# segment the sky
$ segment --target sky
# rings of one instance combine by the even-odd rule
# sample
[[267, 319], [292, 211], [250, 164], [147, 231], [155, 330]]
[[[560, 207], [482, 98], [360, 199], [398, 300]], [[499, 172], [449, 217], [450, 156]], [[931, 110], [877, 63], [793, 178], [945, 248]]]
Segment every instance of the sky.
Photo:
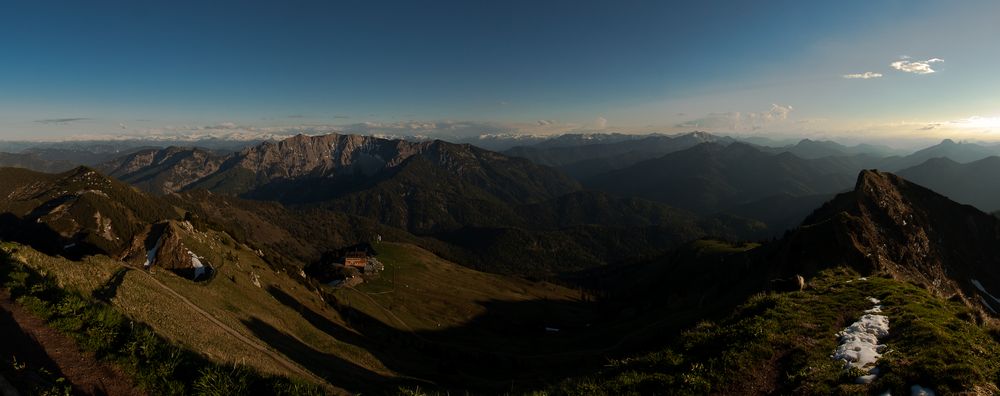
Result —
[[603, 1], [232, 1], [86, 1], [11, 0], [0, 3], [0, 140], [56, 139], [124, 135], [309, 132], [336, 131], [406, 135], [551, 134], [575, 132], [674, 133], [699, 130], [732, 135], [817, 137], [846, 141], [963, 140], [1000, 140], [1000, 2], [992, 1]]

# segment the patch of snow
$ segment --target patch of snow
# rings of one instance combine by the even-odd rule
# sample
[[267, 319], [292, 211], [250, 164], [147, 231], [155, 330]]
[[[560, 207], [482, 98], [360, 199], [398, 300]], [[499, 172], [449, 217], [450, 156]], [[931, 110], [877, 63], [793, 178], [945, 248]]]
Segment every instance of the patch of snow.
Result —
[[161, 246], [163, 238], [162, 234], [161, 236], [157, 241], [153, 248], [148, 251], [146, 260], [143, 267], [148, 269], [150, 267], [154, 264], [157, 253]]
[[869, 279], [866, 277], [860, 277], [856, 280], [862, 281], [866, 281]]
[[887, 317], [879, 314], [883, 310], [878, 299], [869, 297], [869, 301], [875, 304], [873, 308], [866, 310], [864, 315], [858, 320], [837, 334], [841, 342], [832, 356], [835, 360], [841, 360], [845, 362], [845, 369], [851, 368], [868, 369], [868, 374], [857, 378], [856, 383], [870, 383], [878, 374], [878, 369], [874, 366], [887, 346], [878, 344], [878, 339], [887, 335], [889, 330], [889, 322]]
[[877, 377], [879, 373], [879, 369], [876, 367], [870, 370], [869, 374], [861, 376], [855, 379], [855, 382], [859, 384], [869, 384], [873, 382]]
[[[975, 279], [971, 279], [972, 284], [981, 292], [992, 299], [994, 301], [1000, 303], [1000, 299], [999, 299], [988, 292], [984, 287], [979, 281]], [[992, 306], [990, 309], [992, 310]]]
[[988, 302], [982, 295], [977, 296], [983, 305], [993, 313], [996, 314], [997, 312]]
[[912, 385], [911, 388], [911, 396], [935, 396], [934, 391], [928, 388], [924, 388], [919, 385]]
[[188, 253], [191, 257], [192, 262], [192, 266], [194, 269], [194, 279], [198, 279], [200, 276], [204, 275], [206, 271], [205, 267], [198, 257], [192, 252], [188, 249]]

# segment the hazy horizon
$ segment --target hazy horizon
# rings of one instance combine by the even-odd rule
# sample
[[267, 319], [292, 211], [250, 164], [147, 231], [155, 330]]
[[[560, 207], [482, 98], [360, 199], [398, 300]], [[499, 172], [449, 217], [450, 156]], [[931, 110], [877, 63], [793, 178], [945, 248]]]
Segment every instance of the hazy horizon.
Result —
[[59, 1], [59, 8], [21, 1], [5, 6], [0, 33], [9, 59], [0, 66], [0, 141], [79, 139], [95, 137], [251, 133], [275, 134], [340, 132], [397, 136], [472, 137], [485, 134], [642, 133], [682, 133], [698, 130], [727, 136], [831, 140], [847, 144], [867, 142], [911, 149], [946, 139], [992, 142], [1000, 140], [1000, 81], [993, 70], [1000, 52], [982, 43], [1000, 35], [1000, 3], [980, 1], [955, 4], [929, 1], [851, 2], [826, 5], [772, 2], [759, 4], [633, 2], [610, 5], [573, 2], [478, 4], [439, 2], [418, 5], [398, 2], [338, 4], [307, 2], [292, 5], [255, 2], [177, 2], [159, 5], [112, 1], [93, 4]]

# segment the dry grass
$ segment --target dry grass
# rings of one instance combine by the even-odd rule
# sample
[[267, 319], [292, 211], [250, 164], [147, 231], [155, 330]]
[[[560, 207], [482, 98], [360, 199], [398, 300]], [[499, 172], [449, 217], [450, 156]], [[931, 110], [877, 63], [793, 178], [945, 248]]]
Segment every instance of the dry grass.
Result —
[[[245, 324], [256, 320], [265, 323], [277, 331], [323, 354], [341, 359], [386, 377], [396, 376], [364, 349], [341, 341], [313, 326], [296, 311], [275, 299], [267, 291], [268, 287], [277, 288], [334, 323], [344, 324], [333, 310], [325, 307], [318, 294], [293, 280], [286, 274], [273, 271], [255, 254], [230, 240], [225, 234], [191, 231], [183, 237], [184, 244], [218, 270], [212, 281], [195, 283], [163, 269], [147, 274], [134, 269], [127, 272], [112, 302], [131, 318], [149, 325], [160, 335], [180, 345], [199, 352], [216, 362], [246, 364], [264, 373], [301, 377], [270, 357], [236, 338], [157, 285], [153, 278], [163, 283], [244, 336], [255, 340], [258, 336]], [[35, 269], [55, 277], [61, 287], [89, 294], [104, 284], [124, 263], [102, 256], [89, 257], [80, 263], [45, 255], [25, 246], [18, 248], [18, 259]], [[250, 279], [255, 274], [262, 287], [255, 286]], [[228, 252], [236, 260], [225, 260]]]
[[[358, 286], [355, 292], [343, 290], [337, 294], [349, 304], [400, 330], [433, 331], [465, 325], [474, 318], [487, 312], [483, 302], [520, 302], [538, 300], [561, 301], [573, 301], [581, 294], [577, 291], [546, 282], [533, 282], [517, 278], [480, 272], [455, 264], [413, 245], [394, 243], [382, 243], [376, 247], [379, 260], [385, 264], [386, 270], [376, 279]], [[387, 310], [393, 312], [391, 318]]]
[[[309, 379], [242, 341], [161, 287], [157, 281], [178, 293], [242, 336], [258, 341], [316, 375], [325, 378], [341, 392], [369, 390], [369, 385], [391, 390], [391, 384], [410, 379], [393, 370], [409, 371], [412, 365], [434, 364], [414, 351], [385, 350], [385, 341], [359, 332], [315, 291], [296, 279], [301, 275], [273, 271], [256, 253], [229, 238], [225, 233], [195, 231], [185, 227], [180, 236], [184, 245], [217, 270], [212, 280], [196, 283], [161, 268], [148, 273], [135, 268], [127, 271], [110, 302], [134, 320], [147, 324], [162, 337], [222, 364], [244, 364], [264, 373]], [[543, 316], [543, 308], [531, 305], [540, 302], [571, 305], [579, 295], [578, 291], [547, 283], [477, 272], [442, 259], [418, 247], [406, 244], [382, 243], [378, 248], [386, 270], [382, 277], [352, 290], [335, 291], [336, 300], [400, 332], [442, 338], [447, 345], [464, 350], [491, 341], [487, 350], [507, 349], [506, 338], [491, 333], [490, 326], [472, 322], [487, 314], [491, 303], [528, 304], [533, 316]], [[106, 284], [125, 263], [102, 256], [89, 257], [80, 262], [45, 255], [25, 246], [18, 249], [21, 261], [56, 278], [60, 286], [88, 295]], [[543, 332], [511, 345], [511, 353], [532, 354], [539, 338], [547, 338]], [[284, 294], [284, 301], [277, 299], [275, 293]], [[558, 344], [545, 349], [560, 350]]]

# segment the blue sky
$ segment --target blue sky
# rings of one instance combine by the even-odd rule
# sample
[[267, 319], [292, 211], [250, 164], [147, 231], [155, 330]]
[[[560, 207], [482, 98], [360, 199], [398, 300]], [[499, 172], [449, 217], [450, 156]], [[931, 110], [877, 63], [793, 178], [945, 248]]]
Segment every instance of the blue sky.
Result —
[[950, 136], [989, 139], [1000, 132], [1000, 81], [995, 71], [1000, 61], [1000, 3], [988, 1], [849, 1], [833, 2], [789, 1], [731, 2], [606, 1], [401, 2], [257, 1], [14, 1], [0, 4], [0, 139], [48, 138], [75, 135], [178, 133], [194, 130], [278, 131], [306, 126], [349, 130], [434, 134], [448, 129], [457, 133], [557, 133], [574, 131], [677, 132], [694, 129], [734, 134], [909, 138]]

